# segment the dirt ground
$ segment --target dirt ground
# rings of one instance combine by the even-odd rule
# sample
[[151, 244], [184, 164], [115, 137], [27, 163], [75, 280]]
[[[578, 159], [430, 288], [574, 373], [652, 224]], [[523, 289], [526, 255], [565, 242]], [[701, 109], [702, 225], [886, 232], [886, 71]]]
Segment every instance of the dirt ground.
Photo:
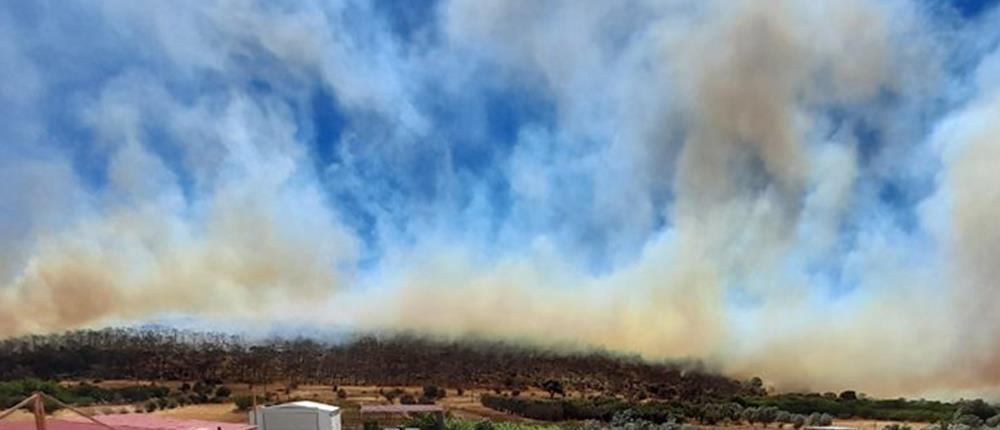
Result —
[[[256, 386], [253, 391], [259, 395], [266, 391], [275, 396], [278, 402], [293, 399], [306, 399], [336, 405], [342, 407], [342, 421], [345, 428], [360, 428], [363, 421], [359, 411], [360, 404], [388, 404], [387, 400], [379, 393], [380, 388], [386, 390], [399, 389], [416, 397], [422, 393], [422, 387], [408, 386], [379, 387], [373, 386], [340, 386], [347, 394], [347, 398], [339, 399], [330, 385], [302, 385], [288, 393], [280, 386], [273, 384], [269, 386]], [[489, 419], [495, 421], [533, 422], [531, 420], [487, 408], [481, 405], [478, 398], [490, 391], [474, 389], [468, 390], [459, 395], [456, 389], [448, 389], [446, 397], [438, 402], [454, 416], [472, 420]], [[193, 405], [151, 412], [155, 415], [181, 419], [191, 419], [230, 422], [247, 422], [247, 412], [237, 411], [234, 402]], [[141, 404], [125, 404], [121, 405], [104, 405], [78, 408], [89, 414], [98, 415], [107, 413], [142, 412]], [[102, 381], [96, 385], [108, 388], [117, 388], [139, 384], [148, 384], [148, 381]], [[232, 391], [232, 397], [251, 394], [250, 386], [245, 384], [226, 384]], [[18, 411], [5, 419], [17, 421], [31, 421], [34, 415], [26, 411]], [[75, 420], [78, 416], [69, 410], [60, 410], [50, 415], [55, 418]], [[158, 386], [168, 386], [176, 391], [183, 382], [158, 382]], [[522, 393], [521, 395], [548, 396], [541, 392]]]

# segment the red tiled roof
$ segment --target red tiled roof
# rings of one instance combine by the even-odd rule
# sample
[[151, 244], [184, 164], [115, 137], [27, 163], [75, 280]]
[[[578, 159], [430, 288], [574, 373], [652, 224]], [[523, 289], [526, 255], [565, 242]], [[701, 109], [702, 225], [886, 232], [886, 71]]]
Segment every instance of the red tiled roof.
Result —
[[435, 405], [362, 405], [360, 411], [362, 414], [367, 413], [411, 413], [434, 412], [443, 412], [444, 410], [441, 406]]

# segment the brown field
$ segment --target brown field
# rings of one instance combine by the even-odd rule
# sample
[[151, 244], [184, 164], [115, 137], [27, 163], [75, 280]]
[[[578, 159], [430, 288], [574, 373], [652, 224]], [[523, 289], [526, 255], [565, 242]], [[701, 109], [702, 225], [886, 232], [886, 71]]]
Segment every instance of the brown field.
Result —
[[[397, 388], [411, 394], [417, 395], [422, 392], [422, 387], [412, 386], [394, 386], [388, 387], [366, 386], [340, 386], [347, 394], [347, 399], [338, 399], [331, 385], [302, 385], [288, 393], [279, 385], [274, 384], [267, 386], [256, 386], [254, 392], [261, 394], [266, 390], [280, 402], [293, 399], [307, 399], [340, 406], [342, 410], [342, 418], [345, 428], [359, 428], [362, 422], [359, 412], [360, 404], [388, 404], [387, 400], [378, 393], [380, 389], [389, 390]], [[454, 416], [471, 420], [489, 419], [495, 421], [534, 422], [532, 420], [486, 408], [479, 401], [479, 396], [490, 392], [484, 389], [468, 389], [459, 397], [457, 390], [448, 388], [446, 397], [438, 402]], [[205, 420], [228, 422], [246, 422], [247, 418], [246, 412], [237, 411], [234, 402], [225, 403], [190, 405], [168, 410], [155, 411], [151, 414], [174, 418]], [[117, 412], [125, 409], [141, 411], [141, 404], [125, 404], [121, 405], [104, 405], [78, 408], [86, 413], [97, 415], [111, 411]], [[107, 388], [118, 388], [140, 384], [149, 384], [149, 381], [139, 381], [112, 380], [99, 382], [95, 384]], [[232, 390], [232, 396], [249, 395], [251, 390], [248, 384], [224, 384]], [[34, 415], [26, 411], [18, 411], [5, 419], [19, 421], [31, 421]], [[50, 415], [59, 419], [78, 419], [76, 414], [67, 410], [59, 410]], [[183, 382], [173, 381], [156, 383], [178, 390]], [[531, 396], [549, 396], [543, 392], [535, 390], [522, 393]], [[67, 381], [64, 383], [76, 383], [76, 381]]]

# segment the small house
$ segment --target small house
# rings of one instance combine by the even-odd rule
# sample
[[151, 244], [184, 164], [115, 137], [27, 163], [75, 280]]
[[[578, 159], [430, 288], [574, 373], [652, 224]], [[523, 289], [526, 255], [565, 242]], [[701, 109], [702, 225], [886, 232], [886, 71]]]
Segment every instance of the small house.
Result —
[[249, 412], [249, 423], [257, 427], [257, 430], [341, 430], [341, 412], [339, 407], [311, 401], [299, 401], [295, 402], [257, 408]]

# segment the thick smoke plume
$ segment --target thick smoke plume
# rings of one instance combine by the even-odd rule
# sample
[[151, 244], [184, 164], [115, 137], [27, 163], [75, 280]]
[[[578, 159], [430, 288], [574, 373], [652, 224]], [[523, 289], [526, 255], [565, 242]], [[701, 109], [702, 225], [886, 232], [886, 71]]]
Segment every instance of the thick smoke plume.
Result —
[[609, 3], [445, 0], [425, 10], [388, 10], [363, 2], [275, 5], [246, 2], [173, 2], [168, 6], [124, 2], [7, 4], [0, 14], [0, 70], [16, 84], [1, 88], [0, 207], [0, 336], [183, 315], [218, 320], [298, 321], [372, 329], [410, 329], [441, 336], [476, 335], [599, 346], [661, 358], [695, 358], [732, 375], [761, 375], [780, 389], [859, 389], [875, 395], [995, 395], [1000, 384], [1000, 322], [996, 314], [1000, 220], [1000, 63], [998, 9], [964, 15], [949, 5], [914, 1], [677, 1]]

